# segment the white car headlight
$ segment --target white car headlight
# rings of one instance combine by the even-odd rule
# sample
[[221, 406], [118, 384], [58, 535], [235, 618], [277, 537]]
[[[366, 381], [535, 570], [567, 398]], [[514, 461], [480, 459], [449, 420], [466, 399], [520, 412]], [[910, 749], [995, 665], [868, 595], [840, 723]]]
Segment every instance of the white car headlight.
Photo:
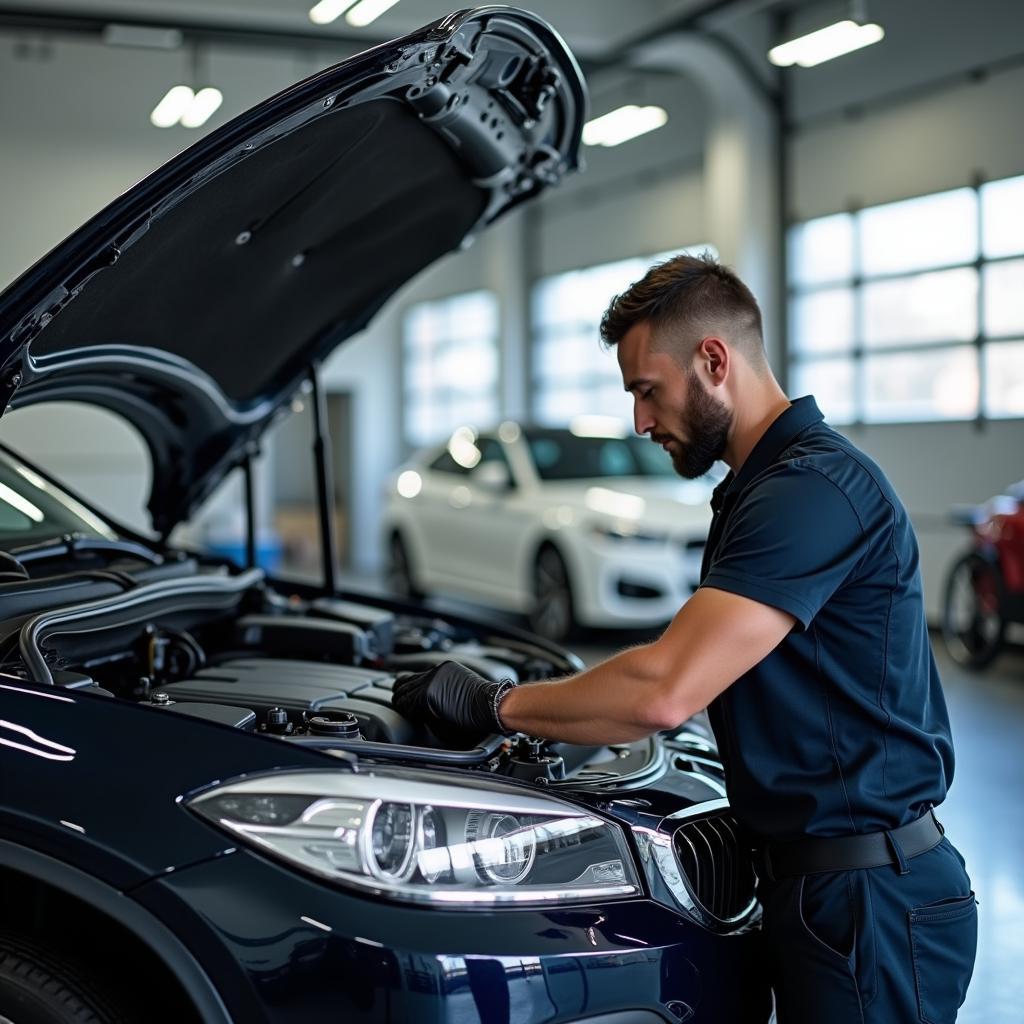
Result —
[[591, 524], [591, 532], [600, 539], [621, 542], [628, 542], [652, 544], [665, 543], [668, 538], [666, 534], [651, 531], [636, 524], [612, 523], [598, 521]]
[[617, 825], [554, 798], [487, 787], [475, 782], [454, 786], [443, 776], [429, 781], [397, 771], [361, 772], [300, 771], [253, 777], [215, 787], [186, 802], [189, 809], [244, 841], [295, 866], [338, 883], [400, 900], [453, 904], [560, 903], [639, 894], [641, 887], [624, 836]]

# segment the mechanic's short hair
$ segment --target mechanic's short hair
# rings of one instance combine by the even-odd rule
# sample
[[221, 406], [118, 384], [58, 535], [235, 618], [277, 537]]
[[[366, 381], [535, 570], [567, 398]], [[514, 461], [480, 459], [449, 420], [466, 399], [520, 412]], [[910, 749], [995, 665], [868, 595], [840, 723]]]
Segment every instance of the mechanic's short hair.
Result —
[[755, 370], [767, 372], [768, 365], [764, 345], [761, 310], [751, 291], [730, 268], [720, 263], [706, 251], [699, 256], [679, 255], [651, 267], [643, 277], [613, 299], [602, 317], [600, 328], [601, 339], [607, 347], [616, 346], [637, 323], [648, 321], [652, 325], [657, 348], [672, 352], [685, 367], [700, 337], [719, 333], [740, 350]]

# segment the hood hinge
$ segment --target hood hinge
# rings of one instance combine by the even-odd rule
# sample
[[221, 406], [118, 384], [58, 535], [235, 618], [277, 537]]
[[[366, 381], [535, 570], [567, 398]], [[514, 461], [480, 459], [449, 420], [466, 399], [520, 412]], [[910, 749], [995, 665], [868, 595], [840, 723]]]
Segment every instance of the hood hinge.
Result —
[[23, 373], [19, 363], [5, 370], [0, 378], [0, 416], [2, 416], [23, 380]]

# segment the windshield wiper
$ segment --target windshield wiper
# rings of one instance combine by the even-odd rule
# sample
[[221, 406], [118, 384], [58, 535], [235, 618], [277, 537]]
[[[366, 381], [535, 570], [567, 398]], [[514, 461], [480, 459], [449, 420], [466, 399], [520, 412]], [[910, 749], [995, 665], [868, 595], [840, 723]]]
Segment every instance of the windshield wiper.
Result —
[[140, 559], [154, 565], [161, 565], [164, 561], [162, 556], [140, 543], [121, 539], [114, 540], [86, 537], [77, 533], [70, 533], [56, 537], [15, 548], [9, 548], [8, 553], [16, 558], [21, 564], [69, 556], [74, 557], [82, 553], [108, 552], [129, 555]]

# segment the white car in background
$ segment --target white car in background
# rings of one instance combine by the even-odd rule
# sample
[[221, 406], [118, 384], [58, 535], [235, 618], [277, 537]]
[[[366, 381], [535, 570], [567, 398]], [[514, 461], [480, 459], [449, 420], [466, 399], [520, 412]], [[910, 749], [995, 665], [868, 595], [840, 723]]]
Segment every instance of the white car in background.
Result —
[[396, 592], [414, 597], [439, 592], [529, 616], [532, 629], [550, 639], [564, 638], [575, 624], [590, 627], [649, 627], [667, 622], [696, 589], [711, 516], [709, 502], [714, 479], [681, 480], [665, 451], [608, 417], [579, 417], [566, 429], [506, 422], [492, 432], [460, 427], [447, 442], [417, 454], [389, 480], [385, 518], [385, 542], [389, 558], [388, 585]]

